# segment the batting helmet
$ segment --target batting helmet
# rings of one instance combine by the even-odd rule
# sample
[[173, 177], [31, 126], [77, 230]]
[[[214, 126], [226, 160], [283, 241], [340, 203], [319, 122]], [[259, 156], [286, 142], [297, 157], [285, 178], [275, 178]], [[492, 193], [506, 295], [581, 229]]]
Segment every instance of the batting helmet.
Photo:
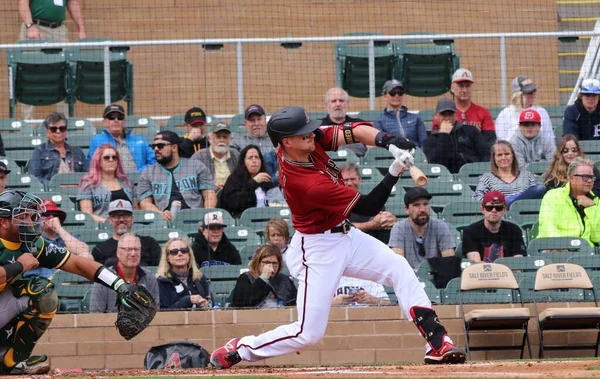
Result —
[[321, 123], [321, 120], [312, 120], [306, 109], [299, 107], [287, 107], [278, 110], [272, 115], [267, 125], [267, 130], [274, 147], [277, 147], [278, 143], [284, 138], [300, 135], [308, 134], [317, 130]]

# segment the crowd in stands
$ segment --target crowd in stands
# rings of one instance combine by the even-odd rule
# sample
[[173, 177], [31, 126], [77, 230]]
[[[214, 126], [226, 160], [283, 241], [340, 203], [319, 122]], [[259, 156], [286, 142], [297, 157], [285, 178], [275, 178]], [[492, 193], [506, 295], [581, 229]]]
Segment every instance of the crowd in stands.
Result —
[[[51, 200], [45, 200], [46, 211], [43, 238], [57, 246], [102, 263], [127, 281], [145, 283], [158, 298], [163, 309], [208, 309], [211, 305], [210, 283], [202, 270], [215, 265], [247, 265], [249, 269], [240, 273], [230, 297], [232, 307], [272, 307], [295, 304], [296, 284], [285, 268], [285, 252], [291, 238], [288, 221], [276, 218], [267, 221], [263, 236], [266, 243], [243, 254], [227, 235], [228, 226], [219, 210], [206, 213], [189, 239], [181, 237], [170, 238], [162, 247], [153, 236], [135, 228], [135, 210], [151, 211], [167, 223], [176, 220], [178, 210], [220, 208], [237, 220], [249, 209], [287, 206], [278, 179], [276, 151], [266, 132], [267, 113], [261, 105], [252, 104], [244, 111], [245, 134], [220, 120], [210, 123], [204, 109], [194, 106], [184, 115], [182, 136], [171, 130], [158, 131], [151, 142], [125, 126], [127, 116], [122, 105], [112, 104], [104, 109], [101, 133], [92, 136], [87, 154], [79, 147], [68, 144], [69, 121], [62, 113], [52, 112], [41, 124], [48, 141], [34, 148], [27, 171], [47, 187], [58, 173], [82, 173], [76, 196], [77, 207], [99, 224], [112, 227], [112, 235], [90, 249], [81, 236], [62, 227], [67, 214]], [[481, 204], [482, 218], [461, 230], [462, 256], [474, 262], [492, 262], [500, 258], [525, 256], [527, 252], [521, 228], [504, 217], [511, 204], [523, 199], [541, 199], [538, 237], [577, 236], [596, 246], [600, 241], [600, 214], [597, 210], [600, 172], [586, 156], [580, 141], [600, 139], [600, 82], [595, 79], [583, 80], [577, 101], [564, 111], [563, 134], [556, 143], [552, 122], [546, 110], [535, 103], [538, 87], [527, 75], [513, 78], [511, 102], [493, 121], [490, 111], [472, 101], [476, 81], [470, 71], [462, 67], [453, 74], [450, 95], [437, 101], [431, 131], [418, 113], [407, 110], [403, 83], [395, 78], [385, 82], [381, 92], [388, 105], [372, 123], [380, 131], [411, 140], [431, 164], [442, 165], [456, 176], [466, 164], [489, 161], [489, 171], [479, 176], [471, 201]], [[406, 259], [414, 270], [425, 261], [437, 270], [436, 285], [442, 286], [460, 273], [461, 262], [453, 225], [432, 216], [432, 196], [426, 188], [416, 187], [404, 191], [404, 214], [394, 213], [385, 207], [373, 218], [351, 213], [349, 219], [355, 227], [374, 236]], [[391, 303], [382, 286], [343, 277], [331, 299], [335, 305], [381, 305]], [[365, 121], [348, 115], [349, 97], [345, 90], [335, 87], [325, 93], [326, 116], [321, 120], [321, 126], [357, 124]], [[90, 312], [114, 312], [114, 293], [95, 285], [91, 291]], [[363, 165], [350, 161], [338, 165], [345, 185], [361, 191]], [[365, 145], [357, 143], [342, 147], [360, 159], [369, 153]], [[0, 161], [0, 190], [4, 189], [11, 170]], [[547, 167], [542, 177], [529, 171], [529, 166], [542, 162]], [[31, 272], [48, 277], [55, 273], [49, 272]], [[146, 268], [159, 266], [155, 272]]]

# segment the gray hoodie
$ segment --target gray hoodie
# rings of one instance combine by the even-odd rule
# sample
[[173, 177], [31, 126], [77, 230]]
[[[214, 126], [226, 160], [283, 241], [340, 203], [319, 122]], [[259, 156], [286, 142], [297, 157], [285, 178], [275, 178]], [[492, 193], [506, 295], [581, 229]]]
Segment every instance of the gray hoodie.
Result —
[[521, 170], [525, 168], [527, 164], [540, 161], [552, 161], [556, 148], [554, 142], [548, 138], [542, 133], [538, 133], [538, 135], [531, 139], [528, 139], [524, 137], [519, 129], [517, 129], [509, 141], [512, 145], [515, 151], [516, 158], [518, 159], [519, 167]]

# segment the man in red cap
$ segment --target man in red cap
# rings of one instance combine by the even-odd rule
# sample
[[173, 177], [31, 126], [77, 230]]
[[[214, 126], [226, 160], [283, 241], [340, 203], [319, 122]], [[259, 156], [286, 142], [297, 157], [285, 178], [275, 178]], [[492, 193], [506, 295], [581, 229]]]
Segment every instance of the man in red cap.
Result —
[[527, 164], [540, 161], [552, 161], [556, 148], [554, 141], [547, 137], [544, 133], [540, 133], [542, 120], [540, 115], [536, 110], [530, 109], [526, 109], [521, 112], [519, 119], [519, 128], [509, 141], [513, 146], [520, 169], [524, 169]]
[[[58, 207], [56, 203], [50, 199], [45, 199], [42, 203], [47, 211], [42, 214], [43, 221], [42, 228], [42, 236], [46, 242], [61, 248], [65, 248], [75, 255], [90, 259], [94, 259], [90, 253], [88, 245], [83, 241], [79, 235], [74, 235], [65, 230], [62, 225], [66, 219], [66, 215], [65, 211]], [[50, 278], [57, 269], [40, 268], [25, 272], [23, 275], [25, 277], [35, 275]]]
[[514, 256], [526, 256], [526, 248], [524, 243], [521, 229], [516, 225], [510, 222], [502, 220], [506, 210], [506, 203], [504, 195], [498, 191], [494, 190], [486, 193], [483, 198], [481, 208], [483, 215], [483, 220], [478, 221], [470, 225], [463, 230], [463, 251], [468, 259], [478, 262], [493, 262], [499, 258]]

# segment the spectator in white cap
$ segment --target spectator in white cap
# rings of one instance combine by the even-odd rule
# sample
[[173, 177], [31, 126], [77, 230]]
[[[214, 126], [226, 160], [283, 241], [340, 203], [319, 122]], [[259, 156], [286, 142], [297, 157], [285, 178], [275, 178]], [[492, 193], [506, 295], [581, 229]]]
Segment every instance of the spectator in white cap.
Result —
[[511, 84], [512, 95], [509, 106], [503, 109], [495, 120], [496, 139], [509, 141], [519, 129], [519, 118], [523, 110], [530, 109], [534, 110], [540, 115], [541, 121], [541, 133], [548, 139], [554, 143], [555, 138], [550, 118], [547, 111], [542, 107], [535, 104], [538, 87], [528, 76], [519, 76], [514, 78]]
[[397, 137], [403, 137], [408, 139], [417, 146], [422, 148], [427, 136], [427, 132], [423, 121], [419, 115], [408, 112], [408, 108], [404, 105], [405, 93], [405, 89], [401, 81], [396, 79], [392, 79], [385, 82], [382, 91], [384, 97], [388, 104], [382, 115], [375, 120], [374, 127], [379, 130]]
[[207, 213], [199, 224], [199, 230], [193, 242], [192, 247], [194, 254], [196, 263], [201, 267], [205, 267], [213, 265], [238, 265], [242, 263], [240, 255], [237, 249], [228, 239], [224, 232], [224, 227], [228, 226], [223, 221], [222, 212], [217, 211]]
[[509, 141], [513, 146], [520, 170], [525, 169], [528, 164], [541, 161], [548, 162], [552, 160], [556, 149], [554, 139], [549, 139], [545, 134], [541, 133], [541, 129], [542, 119], [540, 114], [534, 109], [522, 110], [519, 120], [519, 128]]
[[564, 114], [563, 135], [571, 134], [575, 136], [580, 140], [596, 140], [600, 139], [600, 108], [599, 104], [600, 96], [600, 81], [596, 79], [585, 79], [582, 82], [578, 96], [578, 98], [573, 105], [568, 106], [565, 110]]
[[[110, 266], [116, 262], [118, 241], [123, 234], [130, 233], [134, 220], [133, 209], [131, 203], [125, 200], [114, 200], [109, 204], [108, 215], [108, 220], [113, 230], [112, 237], [100, 243], [93, 248], [92, 253], [94, 260], [107, 266]], [[142, 249], [140, 258], [142, 266], [158, 266], [161, 253], [161, 249], [157, 241], [152, 236], [138, 236], [141, 242]]]
[[[475, 126], [484, 136], [488, 147], [492, 145], [496, 138], [494, 123], [492, 116], [488, 109], [477, 104], [472, 101], [472, 91], [475, 83], [472, 72], [465, 68], [460, 68], [454, 72], [452, 78], [451, 91], [457, 108], [456, 117], [459, 123]], [[438, 121], [434, 118], [433, 125], [433, 130], [436, 131], [439, 127]]]
[[236, 149], [231, 148], [232, 133], [228, 125], [224, 123], [219, 123], [211, 128], [208, 138], [210, 142], [209, 149], [203, 149], [193, 154], [191, 160], [198, 160], [204, 164], [208, 169], [213, 178], [216, 189], [222, 189], [225, 182], [238, 163], [239, 153]]
[[11, 172], [3, 161], [0, 161], [0, 193], [4, 191], [8, 178], [8, 174]]

